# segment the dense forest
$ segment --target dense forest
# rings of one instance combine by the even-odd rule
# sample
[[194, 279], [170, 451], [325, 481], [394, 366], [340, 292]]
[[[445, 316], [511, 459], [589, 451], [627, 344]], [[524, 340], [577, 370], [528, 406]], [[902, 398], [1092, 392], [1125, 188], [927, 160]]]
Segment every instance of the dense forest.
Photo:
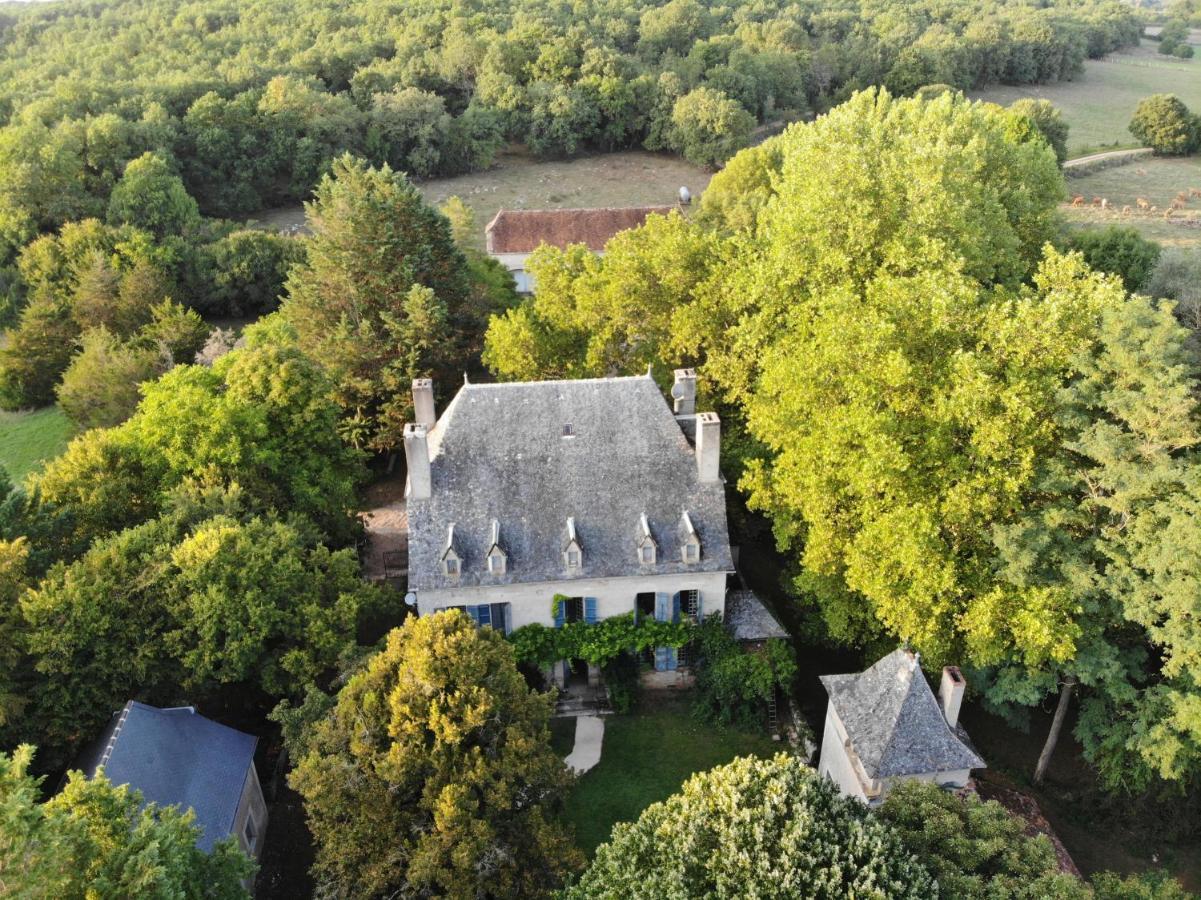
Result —
[[545, 157], [636, 146], [680, 152], [706, 165], [719, 162], [744, 143], [755, 123], [827, 108], [865, 86], [883, 84], [901, 95], [933, 82], [966, 89], [993, 82], [1030, 83], [1075, 78], [1085, 60], [1137, 42], [1140, 27], [1133, 9], [1109, 0], [1075, 0], [1054, 4], [992, 1], [867, 4], [860, 0], [708, 4], [700, 0], [564, 3], [542, 0], [516, 3], [371, 0], [341, 3], [328, 0], [179, 3], [173, 0], [130, 0], [112, 3], [70, 2], [6, 9], [0, 16], [0, 253], [8, 258], [35, 234], [105, 210], [108, 193], [129, 161], [150, 150], [172, 161], [204, 214], [237, 218], [282, 201], [305, 199], [332, 159], [345, 150], [419, 177], [485, 168], [505, 140], [518, 140]]

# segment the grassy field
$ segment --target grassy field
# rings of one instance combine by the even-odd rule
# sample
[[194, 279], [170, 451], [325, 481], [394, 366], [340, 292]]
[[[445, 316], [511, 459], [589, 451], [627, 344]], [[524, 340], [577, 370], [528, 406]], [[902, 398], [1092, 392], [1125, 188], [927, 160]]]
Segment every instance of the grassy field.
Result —
[[1075, 81], [1044, 85], [1016, 86], [995, 86], [972, 96], [1006, 105], [1022, 97], [1046, 98], [1060, 108], [1069, 126], [1069, 155], [1073, 157], [1096, 151], [1115, 147], [1138, 146], [1126, 128], [1139, 100], [1153, 93], [1174, 93], [1194, 111], [1201, 111], [1201, 54], [1192, 60], [1178, 60], [1158, 54], [1155, 43], [1144, 40], [1141, 48], [1086, 62], [1084, 75]]
[[60, 454], [65, 448], [71, 432], [71, 424], [56, 406], [29, 412], [10, 412], [0, 411], [0, 464], [14, 481], [19, 481], [42, 463]]
[[[1190, 187], [1201, 189], [1201, 157], [1184, 159], [1140, 159], [1134, 163], [1108, 168], [1086, 176], [1068, 178], [1066, 187], [1071, 195], [1083, 195], [1089, 205], [1095, 196], [1109, 200], [1110, 209], [1103, 210], [1090, 205], [1082, 208], [1072, 208], [1069, 203], [1064, 205], [1064, 215], [1071, 225], [1082, 226], [1129, 225], [1136, 227], [1146, 237], [1166, 245], [1201, 246], [1201, 199], [1193, 198], [1184, 209], [1176, 212], [1169, 221], [1162, 215], [1178, 192], [1187, 191]], [[1159, 209], [1154, 213], [1139, 211], [1136, 200], [1141, 197]], [[1127, 215], [1121, 212], [1126, 205], [1132, 209]]]
[[690, 714], [691, 695], [645, 696], [640, 710], [634, 714], [606, 717], [601, 763], [581, 777], [567, 801], [565, 818], [575, 827], [578, 845], [590, 855], [608, 838], [615, 822], [635, 820], [644, 808], [675, 793], [690, 775], [725, 763], [740, 755], [770, 756], [783, 748], [764, 734], [751, 734], [699, 724]]
[[[457, 195], [474, 210], [476, 219], [478, 248], [484, 248], [484, 227], [500, 208], [524, 209], [657, 205], [675, 204], [679, 187], [686, 185], [697, 198], [711, 179], [711, 174], [676, 157], [640, 151], [628, 151], [561, 161], [540, 161], [518, 152], [501, 154], [493, 168], [482, 172], [424, 182], [417, 185], [428, 202], [436, 206]], [[278, 228], [303, 224], [303, 209], [299, 204], [262, 212], [255, 218], [263, 224]]]

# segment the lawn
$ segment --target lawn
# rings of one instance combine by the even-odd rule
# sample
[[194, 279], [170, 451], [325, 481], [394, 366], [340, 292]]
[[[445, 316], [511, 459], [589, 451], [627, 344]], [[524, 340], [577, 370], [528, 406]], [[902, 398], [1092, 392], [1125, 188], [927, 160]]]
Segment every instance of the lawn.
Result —
[[707, 770], [743, 755], [769, 756], [785, 748], [764, 734], [753, 734], [701, 724], [690, 713], [691, 694], [646, 695], [637, 713], [606, 717], [601, 763], [581, 777], [566, 802], [565, 819], [574, 826], [578, 845], [590, 855], [608, 838], [614, 823], [635, 820], [644, 808], [677, 792], [690, 775]]
[[[521, 151], [502, 153], [493, 167], [483, 172], [422, 182], [418, 186], [426, 200], [437, 207], [456, 194], [475, 212], [478, 249], [484, 249], [484, 227], [500, 208], [522, 209], [660, 205], [675, 204], [680, 186], [687, 186], [694, 197], [699, 196], [710, 180], [712, 174], [674, 156], [638, 151], [619, 152], [559, 161], [539, 161]], [[299, 204], [262, 212], [255, 217], [262, 224], [280, 228], [303, 223], [303, 209]]]
[[19, 481], [42, 463], [60, 454], [65, 448], [71, 433], [71, 423], [57, 407], [48, 407], [36, 411], [20, 412], [0, 411], [0, 464], [14, 481]]
[[[1201, 245], [1201, 199], [1193, 199], [1170, 220], [1164, 220], [1163, 213], [1178, 192], [1186, 191], [1191, 187], [1201, 189], [1201, 157], [1184, 159], [1140, 159], [1133, 163], [1107, 168], [1086, 176], [1067, 178], [1068, 194], [1085, 196], [1089, 204], [1095, 196], [1106, 198], [1111, 206], [1107, 211], [1095, 207], [1073, 208], [1065, 204], [1064, 213], [1070, 224], [1081, 226], [1129, 225], [1136, 227], [1146, 237], [1166, 245]], [[1160, 210], [1153, 214], [1138, 210], [1136, 200], [1141, 197]], [[1131, 206], [1131, 213], [1123, 215], [1123, 206]]]
[[1137, 145], [1127, 128], [1135, 107], [1142, 98], [1155, 93], [1174, 93], [1194, 111], [1201, 111], [1201, 55], [1191, 60], [1178, 60], [1157, 54], [1155, 43], [1144, 40], [1140, 48], [1111, 55], [1103, 59], [1086, 61], [1084, 75], [1075, 81], [1044, 85], [998, 86], [973, 94], [974, 97], [1007, 105], [1022, 97], [1046, 98], [1059, 107], [1069, 125], [1069, 156], [1075, 157], [1099, 150]]

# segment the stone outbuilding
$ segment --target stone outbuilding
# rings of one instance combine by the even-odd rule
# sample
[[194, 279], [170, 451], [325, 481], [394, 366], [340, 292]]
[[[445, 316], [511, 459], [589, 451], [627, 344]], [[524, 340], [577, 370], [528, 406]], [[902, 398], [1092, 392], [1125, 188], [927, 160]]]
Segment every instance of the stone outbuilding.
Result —
[[76, 767], [91, 779], [101, 769], [113, 785], [127, 785], [141, 792], [144, 802], [193, 810], [201, 831], [196, 846], [209, 853], [216, 842], [233, 834], [246, 854], [258, 859], [269, 819], [253, 760], [257, 738], [198, 715], [194, 707], [158, 708], [132, 700], [114, 716], [102, 734], [80, 758]]
[[886, 656], [862, 673], [822, 676], [820, 680], [830, 696], [821, 747], [819, 771], [837, 783], [844, 794], [875, 806], [883, 801], [892, 785], [901, 780], [926, 780], [952, 789], [967, 786], [972, 770], [985, 766], [958, 720], [966, 682], [957, 667], [945, 667], [937, 699], [920, 667], [918, 654], [902, 647]]

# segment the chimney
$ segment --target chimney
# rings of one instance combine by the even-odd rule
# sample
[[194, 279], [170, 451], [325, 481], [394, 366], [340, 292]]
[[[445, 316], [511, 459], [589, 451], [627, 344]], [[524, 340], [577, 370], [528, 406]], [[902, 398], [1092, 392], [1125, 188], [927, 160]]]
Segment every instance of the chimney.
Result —
[[430, 428], [436, 423], [436, 419], [432, 380], [427, 378], [413, 380], [412, 384], [413, 404], [416, 423]]
[[408, 495], [410, 499], [429, 499], [432, 492], [432, 480], [428, 441], [428, 430], [424, 424], [412, 423], [405, 426], [403, 439], [408, 471]]
[[958, 667], [948, 666], [943, 669], [939, 692], [939, 696], [947, 724], [952, 728], [956, 727], [966, 684], [965, 680]]
[[700, 483], [715, 482], [720, 481], [720, 418], [713, 412], [697, 413], [696, 420], [695, 451]]
[[674, 401], [674, 411], [677, 416], [690, 415], [695, 414], [696, 383], [696, 377], [694, 369], [675, 369], [674, 374], [674, 383], [671, 391], [671, 395]]

